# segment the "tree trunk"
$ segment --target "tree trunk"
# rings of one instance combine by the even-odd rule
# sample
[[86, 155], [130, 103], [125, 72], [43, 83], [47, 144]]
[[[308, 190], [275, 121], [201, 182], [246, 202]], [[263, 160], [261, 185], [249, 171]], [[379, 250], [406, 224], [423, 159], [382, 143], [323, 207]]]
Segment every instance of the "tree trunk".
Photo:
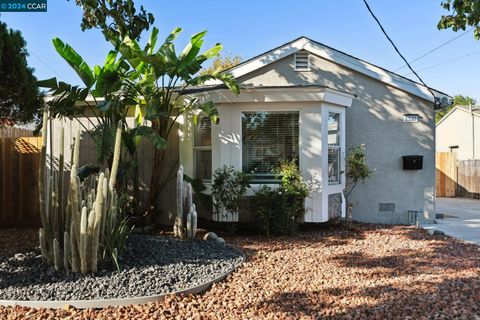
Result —
[[165, 150], [164, 149], [160, 150], [154, 150], [154, 158], [150, 186], [148, 201], [148, 206], [147, 211], [149, 215], [158, 213], [159, 209], [159, 198], [161, 190], [162, 183], [161, 178], [164, 165]]
[[154, 156], [152, 172], [150, 184], [149, 194], [147, 206], [147, 214], [150, 218], [158, 215], [160, 209], [159, 202], [159, 197], [163, 187], [162, 175], [162, 171], [164, 167], [165, 157], [165, 151], [168, 145], [167, 129], [169, 122], [164, 119], [160, 119], [159, 121], [154, 121], [152, 124], [152, 128], [163, 138], [167, 141], [167, 146], [163, 149], [157, 150], [159, 149], [154, 149]]

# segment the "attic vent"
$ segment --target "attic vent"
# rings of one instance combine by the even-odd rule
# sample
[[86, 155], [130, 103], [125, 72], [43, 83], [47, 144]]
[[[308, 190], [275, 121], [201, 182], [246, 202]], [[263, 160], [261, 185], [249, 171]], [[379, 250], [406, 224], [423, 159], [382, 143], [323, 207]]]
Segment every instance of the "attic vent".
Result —
[[309, 52], [303, 50], [295, 53], [294, 58], [294, 66], [296, 71], [309, 71], [310, 69], [310, 65]]

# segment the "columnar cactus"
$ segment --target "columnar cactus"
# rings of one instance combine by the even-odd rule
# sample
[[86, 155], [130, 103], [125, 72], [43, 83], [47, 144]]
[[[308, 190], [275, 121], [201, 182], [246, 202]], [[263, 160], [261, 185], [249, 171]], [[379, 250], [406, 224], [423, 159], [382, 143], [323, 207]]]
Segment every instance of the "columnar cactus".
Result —
[[177, 172], [176, 187], [176, 204], [177, 214], [175, 219], [174, 228], [174, 235], [183, 238], [184, 236], [184, 181], [184, 177], [183, 179], [184, 174], [182, 165], [181, 164]]
[[[67, 202], [66, 207], [63, 200], [63, 172], [56, 173], [52, 167], [52, 174], [46, 175], [46, 161], [47, 123], [48, 115], [46, 111], [44, 115], [42, 135], [43, 140], [39, 180], [40, 208], [42, 227], [39, 231], [39, 237], [42, 256], [48, 264], [54, 265], [56, 269], [84, 273], [97, 271], [98, 263], [102, 256], [101, 252], [102, 244], [106, 232], [110, 232], [117, 223], [117, 195], [115, 189], [115, 178], [117, 173], [120, 156], [122, 126], [120, 121], [117, 127], [114, 155], [111, 175], [107, 172], [81, 182], [76, 173], [79, 165], [80, 133], [77, 133], [74, 145]], [[63, 147], [63, 128], [61, 129], [60, 146], [59, 170], [63, 170], [64, 166]], [[47, 197], [46, 185], [49, 189]]]
[[177, 172], [176, 199], [177, 209], [177, 213], [174, 226], [174, 235], [183, 238], [187, 237], [192, 240], [195, 237], [197, 225], [197, 213], [193, 202], [192, 187], [190, 183], [184, 183], [184, 174], [183, 167], [181, 164]]
[[195, 204], [192, 204], [189, 214], [187, 216], [187, 236], [190, 240], [191, 239], [195, 238], [197, 226], [197, 214], [195, 206]]

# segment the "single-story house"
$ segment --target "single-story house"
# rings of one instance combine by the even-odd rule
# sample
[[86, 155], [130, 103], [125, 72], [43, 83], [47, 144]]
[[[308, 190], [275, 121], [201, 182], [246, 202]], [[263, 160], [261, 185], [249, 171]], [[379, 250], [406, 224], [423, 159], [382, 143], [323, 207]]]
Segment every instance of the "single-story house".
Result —
[[451, 152], [455, 153], [458, 160], [480, 159], [480, 107], [476, 106], [455, 106], [436, 123], [436, 152]]
[[[307, 201], [305, 222], [324, 222], [333, 217], [346, 215], [342, 192], [345, 182], [345, 155], [349, 145], [365, 144], [368, 165], [374, 170], [372, 177], [362, 185], [358, 186], [352, 195], [354, 203], [353, 216], [355, 220], [383, 223], [408, 223], [409, 211], [421, 211], [421, 219], [432, 219], [434, 213], [435, 183], [435, 130], [433, 98], [430, 92], [422, 85], [377, 66], [307, 38], [301, 37], [248, 60], [228, 70], [237, 80], [242, 89], [240, 96], [235, 96], [216, 82], [192, 90], [192, 94], [215, 103], [219, 112], [220, 122], [212, 125], [206, 118], [194, 125], [191, 119], [185, 119], [180, 129], [180, 161], [187, 174], [209, 181], [213, 169], [227, 164], [253, 176], [252, 189], [272, 181], [271, 169], [280, 159], [297, 159], [303, 178], [315, 187]], [[424, 161], [420, 170], [404, 170], [403, 156], [412, 156]], [[242, 211], [239, 216], [228, 216], [227, 221], [243, 221]], [[437, 97], [447, 97], [444, 93], [433, 90]], [[215, 221], [226, 218], [213, 215]]]
[[[409, 79], [305, 37], [301, 37], [243, 62], [228, 70], [237, 80], [242, 91], [237, 97], [219, 83], [211, 82], [199, 87], [191, 88], [190, 94], [206, 101], [213, 101], [217, 107], [220, 121], [216, 124], [201, 115], [196, 122], [190, 115], [178, 119], [178, 136], [172, 136], [168, 152], [170, 163], [178, 162], [184, 166], [186, 175], [203, 180], [207, 187], [211, 182], [212, 172], [226, 164], [251, 175], [252, 181], [247, 196], [261, 185], [275, 183], [271, 169], [281, 160], [297, 160], [303, 178], [311, 185], [311, 196], [305, 200], [306, 211], [305, 222], [325, 222], [331, 218], [345, 215], [345, 201], [342, 194], [345, 184], [345, 156], [349, 145], [365, 144], [368, 165], [373, 171], [373, 176], [350, 195], [354, 203], [353, 216], [354, 220], [379, 223], [408, 223], [409, 211], [420, 211], [422, 219], [432, 219], [434, 212], [435, 186], [435, 119], [433, 98], [429, 89]], [[141, 188], [147, 188], [152, 157], [147, 147], [141, 154]], [[166, 189], [161, 201], [164, 212], [175, 213], [175, 186], [173, 181]], [[253, 216], [246, 210], [242, 210], [239, 215], [218, 216], [210, 212], [199, 213], [205, 218], [220, 221], [247, 221]], [[67, 140], [79, 125], [72, 122], [67, 125]], [[173, 222], [174, 214], [163, 214], [163, 222]], [[449, 97], [444, 93], [431, 89], [437, 97]]]

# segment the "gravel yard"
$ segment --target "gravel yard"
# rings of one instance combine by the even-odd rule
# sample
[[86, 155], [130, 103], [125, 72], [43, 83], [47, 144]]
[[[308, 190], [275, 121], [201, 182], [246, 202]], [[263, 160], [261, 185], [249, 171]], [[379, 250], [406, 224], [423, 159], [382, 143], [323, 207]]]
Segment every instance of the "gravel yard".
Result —
[[164, 318], [181, 319], [187, 318], [204, 319], [394, 319], [480, 319], [480, 247], [472, 244], [467, 244], [442, 235], [428, 236], [425, 231], [401, 226], [392, 227], [356, 224], [353, 230], [347, 230], [340, 226], [330, 227], [316, 227], [319, 231], [306, 231], [301, 236], [267, 239], [257, 236], [241, 236], [226, 238], [227, 242], [241, 248], [247, 254], [247, 262], [224, 281], [216, 284], [204, 294], [182, 297], [170, 297], [160, 303], [98, 310], [74, 310], [66, 308], [59, 310], [35, 310], [21, 307], [9, 308], [0, 307], [0, 316], [9, 319], [46, 319], [53, 316], [58, 318], [101, 319], [160, 319]]
[[120, 272], [106, 266], [100, 268], [98, 273], [94, 276], [90, 274], [56, 272], [52, 267], [42, 263], [42, 258], [39, 250], [28, 250], [23, 252], [0, 257], [0, 299], [11, 300], [79, 300], [125, 298], [147, 296], [168, 293], [200, 285], [210, 281], [239, 265], [243, 259], [243, 254], [238, 250], [229, 246], [219, 245], [211, 241], [206, 241], [198, 239], [194, 241], [185, 241], [177, 238], [139, 235], [133, 235], [128, 239], [126, 251], [119, 261], [121, 268]]

